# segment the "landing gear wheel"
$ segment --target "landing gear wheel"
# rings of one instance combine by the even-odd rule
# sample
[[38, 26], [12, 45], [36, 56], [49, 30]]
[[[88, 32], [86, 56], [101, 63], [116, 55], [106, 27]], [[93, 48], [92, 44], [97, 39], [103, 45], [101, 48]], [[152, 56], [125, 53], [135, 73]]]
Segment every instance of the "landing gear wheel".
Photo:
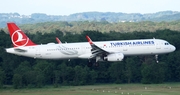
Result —
[[87, 65], [88, 67], [92, 67], [92, 65], [93, 65], [91, 61], [89, 61]]
[[96, 60], [89, 60], [87, 66], [90, 67], [94, 66], [95, 67], [99, 67], [99, 63], [97, 62], [94, 61]]
[[95, 67], [99, 67], [99, 63], [97, 62], [95, 63], [94, 64]]

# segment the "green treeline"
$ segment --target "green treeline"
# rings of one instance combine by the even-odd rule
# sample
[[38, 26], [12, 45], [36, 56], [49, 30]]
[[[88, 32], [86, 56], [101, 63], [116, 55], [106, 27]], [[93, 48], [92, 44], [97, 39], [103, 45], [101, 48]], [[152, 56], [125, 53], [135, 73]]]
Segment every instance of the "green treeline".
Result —
[[0, 86], [2, 89], [6, 85], [11, 85], [15, 88], [34, 87], [42, 87], [46, 85], [53, 85], [56, 87], [63, 85], [86, 85], [104, 83], [142, 83], [149, 84], [153, 83], [174, 82], [180, 82], [180, 49], [179, 51], [180, 45], [180, 32], [166, 29], [164, 30], [158, 30], [155, 32], [130, 32], [126, 33], [114, 32], [112, 31], [107, 33], [103, 33], [98, 31], [84, 31], [80, 34], [75, 34], [71, 32], [66, 32], [66, 34], [59, 30], [55, 30], [54, 32], [48, 33], [44, 33], [38, 32], [35, 34], [27, 34], [32, 40], [38, 44], [46, 44], [50, 42], [56, 42], [55, 37], [59, 37], [62, 42], [87, 42], [85, 35], [89, 35], [93, 41], [120, 40], [136, 39], [155, 38], [167, 40], [167, 41], [176, 46], [176, 51], [169, 54], [159, 55], [159, 63], [157, 64], [154, 56], [130, 56], [126, 57], [122, 62], [100, 62], [99, 67], [87, 67], [88, 60], [78, 59], [71, 59], [70, 61], [66, 60], [43, 60], [30, 58], [9, 54], [5, 52], [4, 48], [12, 47], [12, 43], [9, 34], [6, 34], [3, 29], [0, 32]]
[[[59, 30], [63, 32], [63, 33], [70, 32], [77, 33], [81, 33], [85, 30], [99, 31], [104, 33], [105, 32], [113, 31], [125, 33], [128, 32], [140, 31], [144, 31], [155, 32], [156, 30], [160, 30], [169, 29], [175, 31], [180, 31], [180, 21], [164, 22], [154, 22], [150, 21], [134, 22], [122, 22], [112, 23], [105, 21], [98, 22], [96, 21], [76, 21], [72, 22], [62, 21], [58, 21], [56, 22], [48, 22], [32, 24], [28, 24], [20, 25], [20, 28], [26, 32], [36, 33], [38, 31], [44, 33], [50, 33], [56, 31], [54, 30]], [[7, 32], [7, 28], [5, 31]]]

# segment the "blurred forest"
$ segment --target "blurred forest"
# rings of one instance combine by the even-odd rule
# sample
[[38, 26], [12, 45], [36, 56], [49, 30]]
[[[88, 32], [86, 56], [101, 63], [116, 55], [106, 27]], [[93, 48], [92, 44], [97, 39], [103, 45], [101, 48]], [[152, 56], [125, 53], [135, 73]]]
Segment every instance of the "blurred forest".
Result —
[[[0, 30], [0, 88], [4, 88], [8, 85], [12, 85], [15, 89], [21, 88], [25, 88], [42, 87], [48, 85], [54, 85], [54, 87], [58, 87], [64, 85], [85, 85], [107, 83], [138, 83], [149, 84], [153, 83], [174, 82], [180, 82], [180, 49], [180, 41], [179, 22], [169, 22], [175, 24], [170, 24], [166, 22], [157, 23], [157, 27], [153, 27], [150, 25], [156, 25], [156, 23], [151, 22], [129, 23], [121, 23], [113, 24], [105, 22], [102, 29], [101, 25], [104, 23], [99, 24], [97, 23], [81, 22], [77, 25], [70, 25], [74, 23], [60, 22], [56, 22], [64, 24], [56, 24], [52, 25], [48, 23], [42, 23], [31, 25], [21, 26], [26, 33], [30, 39], [38, 44], [46, 44], [50, 42], [58, 43], [55, 41], [55, 37], [59, 37], [62, 42], [87, 42], [85, 35], [89, 35], [93, 41], [119, 40], [138, 39], [155, 38], [162, 39], [166, 40], [176, 47], [176, 51], [169, 54], [159, 55], [159, 63], [156, 63], [154, 56], [130, 56], [126, 57], [122, 62], [101, 62], [98, 67], [87, 67], [87, 60], [80, 59], [64, 60], [43, 60], [30, 58], [9, 54], [5, 52], [4, 48], [12, 47], [12, 43], [8, 33], [6, 33], [4, 29]], [[77, 30], [80, 25], [83, 26], [81, 30]], [[135, 29], [138, 28], [139, 32], [136, 31], [132, 30]], [[34, 33], [29, 33], [32, 29]], [[161, 29], [166, 26], [167, 29]], [[150, 32], [149, 28], [150, 29], [155, 32]], [[95, 27], [91, 29], [87, 27]], [[62, 26], [65, 25], [63, 28], [58, 26]], [[66, 30], [65, 28], [69, 29], [71, 30]], [[128, 28], [130, 30], [124, 30]], [[168, 27], [171, 27], [170, 30]]]
[[[79, 21], [69, 22], [63, 21], [60, 21], [56, 22], [46, 22], [42, 23], [30, 24], [19, 25], [21, 29], [25, 31], [25, 32], [36, 33], [37, 31], [43, 33], [49, 33], [54, 32], [57, 30], [64, 32], [62, 33], [70, 32], [76, 34], [74, 33], [78, 34], [81, 33], [85, 30], [97, 31], [104, 32], [102, 33], [107, 32], [114, 31], [123, 33], [130, 32], [138, 31], [139, 32], [143, 31], [150, 32], [154, 32], [157, 30], [169, 29], [175, 31], [180, 31], [180, 21], [164, 22], [153, 22], [149, 21], [137, 22], [124, 22], [110, 23], [106, 21], [96, 22], [98, 21], [91, 21], [93, 22], [87, 21]], [[6, 31], [7, 33], [7, 28], [3, 31]]]

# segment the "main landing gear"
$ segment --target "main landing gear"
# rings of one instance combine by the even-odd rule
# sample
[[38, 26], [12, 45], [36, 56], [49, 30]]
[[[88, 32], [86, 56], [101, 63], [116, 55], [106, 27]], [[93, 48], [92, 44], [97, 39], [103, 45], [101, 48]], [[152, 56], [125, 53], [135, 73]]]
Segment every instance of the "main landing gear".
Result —
[[89, 66], [87, 67], [93, 67], [91, 66], [98, 67], [99, 67], [99, 63], [94, 60], [89, 60], [87, 65]]

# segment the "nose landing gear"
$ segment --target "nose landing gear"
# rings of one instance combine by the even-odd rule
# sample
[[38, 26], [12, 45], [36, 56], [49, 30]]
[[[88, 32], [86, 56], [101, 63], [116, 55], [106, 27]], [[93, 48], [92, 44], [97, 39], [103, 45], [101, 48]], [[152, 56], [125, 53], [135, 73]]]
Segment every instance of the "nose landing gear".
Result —
[[158, 55], [155, 55], [156, 63], [159, 63], [158, 59]]

